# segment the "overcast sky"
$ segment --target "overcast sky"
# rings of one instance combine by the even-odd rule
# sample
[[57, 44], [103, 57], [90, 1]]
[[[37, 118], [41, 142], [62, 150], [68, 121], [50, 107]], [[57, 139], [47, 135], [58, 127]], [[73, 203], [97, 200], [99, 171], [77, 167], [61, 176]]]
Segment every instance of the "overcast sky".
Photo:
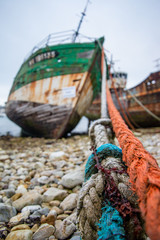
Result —
[[[160, 0], [90, 0], [91, 2], [88, 7], [87, 14], [80, 30], [82, 34], [92, 37], [98, 37], [105, 36], [105, 42], [104, 47], [109, 51], [108, 55], [109, 59], [112, 53], [115, 60], [115, 69], [128, 72], [128, 82], [127, 87], [131, 87], [139, 83], [147, 77], [150, 73], [159, 70], [155, 66], [154, 60], [160, 58]], [[32, 48], [50, 33], [58, 32], [68, 30], [76, 29], [82, 12], [87, 0], [0, 0], [0, 54], [0, 104], [6, 101], [14, 78], [20, 67], [25, 57]]]

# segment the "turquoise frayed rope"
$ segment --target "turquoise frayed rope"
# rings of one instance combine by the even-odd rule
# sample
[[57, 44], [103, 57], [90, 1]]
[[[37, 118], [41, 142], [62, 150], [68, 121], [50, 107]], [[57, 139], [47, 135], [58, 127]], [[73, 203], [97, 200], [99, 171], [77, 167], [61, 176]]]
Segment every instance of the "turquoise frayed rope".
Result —
[[102, 216], [100, 219], [98, 224], [97, 224], [99, 227], [98, 235], [98, 239], [96, 240], [109, 240], [107, 239], [114, 240], [125, 240], [125, 231], [123, 225], [123, 220], [118, 211], [111, 206], [109, 202], [108, 203], [105, 207], [102, 208]]
[[[96, 149], [97, 156], [99, 157], [99, 162], [101, 163], [103, 159], [108, 158], [106, 157], [110, 157], [121, 158], [122, 160], [122, 150], [118, 147], [112, 144], [105, 144]], [[92, 174], [94, 174], [98, 172], [97, 168], [95, 167], [96, 163], [96, 160], [94, 158], [94, 154], [91, 154], [89, 157], [85, 167], [85, 181], [86, 181], [90, 178]]]

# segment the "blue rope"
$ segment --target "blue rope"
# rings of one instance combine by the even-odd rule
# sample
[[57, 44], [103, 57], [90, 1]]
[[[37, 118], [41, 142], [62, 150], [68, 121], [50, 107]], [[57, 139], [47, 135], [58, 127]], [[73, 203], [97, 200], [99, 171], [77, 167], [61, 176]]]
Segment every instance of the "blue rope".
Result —
[[[123, 227], [123, 220], [119, 213], [116, 209], [112, 207], [108, 200], [107, 201], [106, 206], [102, 208], [102, 216], [99, 221], [98, 225], [99, 229], [98, 234], [98, 239], [96, 240], [125, 240], [125, 231]], [[96, 153], [98, 157], [100, 163], [107, 157], [121, 158], [122, 160], [122, 150], [118, 147], [114, 145], [110, 144], [105, 144], [100, 146], [100, 147], [96, 149]], [[96, 163], [96, 161], [94, 158], [94, 154], [91, 154], [89, 157], [85, 167], [85, 181], [86, 181], [90, 178], [92, 174], [94, 174], [98, 172], [97, 168], [95, 167]]]
[[[98, 157], [99, 157], [99, 162], [101, 163], [104, 158], [111, 156], [109, 157], [122, 158], [122, 150], [118, 147], [112, 144], [104, 144], [99, 147], [96, 152]], [[98, 172], [97, 168], [95, 167], [96, 163], [96, 160], [94, 158], [94, 154], [91, 154], [89, 157], [85, 167], [85, 181], [86, 181], [90, 178], [92, 174], [94, 174]]]
[[96, 240], [109, 240], [107, 239], [114, 240], [125, 240], [125, 231], [123, 225], [123, 220], [120, 215], [118, 211], [111, 206], [109, 202], [108, 202], [105, 207], [102, 208], [102, 216], [100, 219], [98, 224], [97, 224], [99, 227], [98, 235], [98, 239]]

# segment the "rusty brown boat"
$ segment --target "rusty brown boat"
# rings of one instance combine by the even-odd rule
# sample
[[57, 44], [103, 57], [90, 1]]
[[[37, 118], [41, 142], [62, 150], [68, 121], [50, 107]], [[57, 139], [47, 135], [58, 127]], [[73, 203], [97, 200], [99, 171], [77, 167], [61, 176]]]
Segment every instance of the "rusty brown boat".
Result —
[[100, 83], [99, 79], [101, 78], [100, 66], [101, 62], [101, 51], [104, 39], [103, 37], [90, 42], [77, 43], [79, 42], [60, 43], [53, 45], [53, 41], [58, 36], [54, 34], [48, 37], [32, 51], [31, 55], [24, 61], [14, 80], [8, 99], [6, 107], [6, 114], [11, 120], [21, 127], [23, 131], [33, 136], [56, 138], [62, 137], [73, 129], [89, 107], [93, 99], [97, 94], [100, 89]]
[[[114, 103], [126, 122], [125, 114], [133, 126], [137, 128], [142, 127], [155, 127], [160, 126], [160, 71], [151, 73], [144, 81], [133, 87], [127, 90], [125, 89], [127, 80], [127, 74], [123, 72], [119, 72], [113, 73], [111, 78], [107, 81], [111, 92]], [[101, 104], [100, 93], [99, 93], [88, 110], [87, 110], [85, 115], [90, 119], [88, 120], [94, 120], [100, 118], [100, 108]]]

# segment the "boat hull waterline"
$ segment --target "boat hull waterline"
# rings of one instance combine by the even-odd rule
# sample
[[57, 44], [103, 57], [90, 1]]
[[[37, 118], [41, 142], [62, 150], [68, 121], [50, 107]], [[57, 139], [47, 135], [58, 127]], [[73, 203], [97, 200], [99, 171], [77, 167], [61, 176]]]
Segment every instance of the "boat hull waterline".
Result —
[[33, 136], [55, 138], [60, 138], [72, 130], [76, 125], [89, 107], [100, 88], [100, 83], [101, 75], [100, 71], [101, 49], [97, 42], [79, 44], [79, 43], [51, 46], [48, 51], [48, 47], [39, 50], [30, 56], [21, 67], [16, 77], [9, 95], [6, 107], [6, 112], [8, 117], [22, 128], [23, 131]]

